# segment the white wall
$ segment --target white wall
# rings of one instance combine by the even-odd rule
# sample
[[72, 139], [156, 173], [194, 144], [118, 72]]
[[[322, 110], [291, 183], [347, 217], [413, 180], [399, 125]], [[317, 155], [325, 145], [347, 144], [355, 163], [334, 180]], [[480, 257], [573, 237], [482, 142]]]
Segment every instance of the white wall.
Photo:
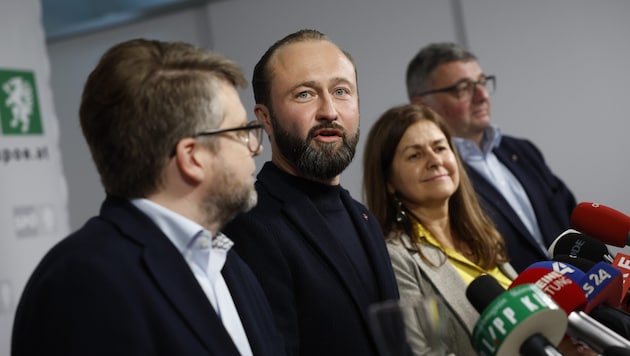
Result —
[[50, 58], [52, 77], [52, 85], [61, 134], [60, 145], [63, 154], [64, 164], [68, 186], [70, 217], [70, 223], [73, 230], [78, 228], [90, 217], [96, 215], [105, 196], [99, 177], [80, 129], [78, 113], [84, 82], [102, 54], [110, 47], [119, 42], [138, 37], [167, 40], [180, 40], [206, 47], [211, 47], [207, 18], [205, 8], [201, 7], [182, 11], [169, 15], [104, 31], [55, 42], [49, 43], [48, 50]]
[[[0, 133], [0, 355], [8, 355], [15, 309], [26, 281], [43, 254], [62, 237], [69, 233], [66, 183], [63, 176], [62, 159], [58, 143], [59, 129], [49, 82], [50, 72], [43, 27], [40, 21], [41, 9], [39, 0], [1, 0], [0, 5], [0, 58], [0, 119], [2, 123]], [[24, 92], [12, 91], [7, 84], [18, 79], [25, 80], [30, 84], [23, 87]], [[13, 113], [12, 108], [24, 109], [25, 118]], [[20, 125], [13, 131], [10, 122], [17, 117]], [[20, 106], [9, 100], [15, 93], [18, 97]]]
[[628, 103], [630, 103], [630, 70], [628, 66], [630, 55], [630, 20], [630, 2], [622, 0], [592, 1], [584, 0], [507, 2], [499, 0], [463, 1], [469, 42], [487, 72], [498, 74], [498, 88], [493, 101], [493, 120], [507, 133], [530, 138], [542, 149], [550, 166], [573, 189], [578, 201], [593, 201], [605, 204], [630, 215], [630, 169], [627, 156], [630, 152]]
[[[529, 138], [541, 147], [550, 165], [569, 184], [580, 201], [594, 200], [630, 214], [630, 205], [626, 185], [630, 177], [630, 168], [624, 162], [630, 144], [624, 139], [630, 123], [624, 110], [628, 95], [629, 71], [622, 61], [630, 56], [630, 43], [625, 36], [630, 30], [630, 3], [623, 0], [592, 1], [576, 0], [509, 2], [498, 0], [463, 0], [465, 27], [472, 50], [477, 53], [486, 72], [498, 75], [498, 89], [493, 99], [493, 119], [506, 133]], [[301, 2], [290, 0], [225, 0], [212, 3], [205, 8], [190, 10], [164, 17], [55, 43], [49, 45], [55, 100], [61, 127], [61, 146], [64, 153], [70, 198], [71, 226], [76, 229], [88, 216], [96, 213], [103, 195], [102, 190], [79, 129], [77, 112], [82, 83], [101, 53], [115, 42], [139, 36], [169, 40], [181, 39], [212, 48], [238, 61], [250, 78], [255, 63], [267, 47], [281, 37], [300, 28], [311, 27], [321, 30], [353, 55], [358, 66], [363, 139], [376, 118], [390, 106], [405, 102], [404, 73], [407, 63], [419, 48], [432, 41], [452, 41], [457, 38], [449, 1], [403, 0], [370, 3], [360, 0]], [[342, 183], [357, 198], [361, 197], [362, 139], [354, 162], [343, 175]], [[241, 92], [246, 108], [253, 108], [253, 96], [250, 88]], [[257, 161], [259, 166], [270, 156], [268, 149]]]

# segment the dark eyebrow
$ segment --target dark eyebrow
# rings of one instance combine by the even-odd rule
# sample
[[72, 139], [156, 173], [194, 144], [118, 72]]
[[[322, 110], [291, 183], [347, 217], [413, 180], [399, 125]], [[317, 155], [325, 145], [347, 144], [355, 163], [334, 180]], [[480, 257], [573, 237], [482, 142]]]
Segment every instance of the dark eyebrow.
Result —
[[[402, 151], [403, 152], [404, 152], [409, 149], [421, 149], [423, 146], [419, 144], [410, 144], [412, 145], [405, 146]], [[446, 140], [445, 138], [442, 138], [438, 139], [431, 141], [431, 146], [436, 146], [434, 145], [440, 144], [446, 142]]]
[[289, 89], [289, 92], [292, 92], [298, 88], [304, 86], [304, 87], [315, 88], [316, 86], [316, 82], [314, 81], [304, 81], [306, 82], [302, 82], [298, 83]]
[[466, 83], [475, 82], [480, 80], [486, 77], [487, 76], [483, 73], [481, 73], [477, 78], [476, 80], [468, 78], [463, 78], [459, 80], [452, 85], [450, 86], [456, 86], [462, 83]]

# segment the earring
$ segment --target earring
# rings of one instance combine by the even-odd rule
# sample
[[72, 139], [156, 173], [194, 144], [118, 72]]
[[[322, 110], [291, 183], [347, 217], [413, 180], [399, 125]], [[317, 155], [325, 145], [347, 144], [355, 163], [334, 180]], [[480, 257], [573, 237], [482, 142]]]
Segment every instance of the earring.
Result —
[[396, 197], [395, 196], [395, 201], [397, 206], [396, 221], [399, 223], [406, 221], [407, 217], [405, 212], [403, 209], [402, 202]]

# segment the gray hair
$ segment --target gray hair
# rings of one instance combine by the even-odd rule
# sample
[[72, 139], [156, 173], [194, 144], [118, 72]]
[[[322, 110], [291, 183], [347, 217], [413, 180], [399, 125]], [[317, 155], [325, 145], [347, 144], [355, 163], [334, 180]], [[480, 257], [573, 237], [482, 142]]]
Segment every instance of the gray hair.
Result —
[[423, 47], [409, 63], [406, 72], [406, 81], [407, 93], [410, 100], [427, 90], [429, 90], [428, 85], [434, 70], [440, 65], [456, 61], [462, 61], [466, 62], [473, 61], [477, 61], [477, 57], [472, 53], [459, 44], [448, 42], [443, 42], [439, 43], [433, 43]]

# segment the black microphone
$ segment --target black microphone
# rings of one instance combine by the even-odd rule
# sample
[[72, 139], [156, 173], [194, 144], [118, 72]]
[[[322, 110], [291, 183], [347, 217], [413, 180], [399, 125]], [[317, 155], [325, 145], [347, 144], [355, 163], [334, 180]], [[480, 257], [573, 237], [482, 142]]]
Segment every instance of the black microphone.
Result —
[[563, 337], [567, 326], [567, 317], [564, 311], [548, 296], [538, 287], [533, 284], [524, 284], [505, 291], [495, 279], [488, 275], [481, 275], [473, 280], [467, 288], [466, 293], [467, 298], [480, 314], [479, 320], [475, 325], [471, 338], [472, 343], [476, 351], [481, 355], [520, 355], [554, 356], [561, 355], [555, 346], [559, 344]]
[[574, 229], [567, 229], [554, 240], [549, 247], [548, 252], [553, 257], [560, 255], [567, 255], [572, 258], [584, 258], [591, 261], [598, 262], [602, 261], [612, 263], [613, 259], [606, 245], [598, 240], [595, 239]]
[[626, 347], [620, 347], [616, 346], [614, 347], [608, 347], [603, 350], [602, 356], [630, 356], [630, 349], [624, 348]]
[[566, 254], [559, 255], [553, 256], [553, 261], [562, 262], [573, 266], [583, 272], [590, 270], [591, 268], [595, 266], [597, 262], [585, 258], [579, 257], [572, 257]]
[[628, 340], [630, 340], [630, 314], [622, 310], [605, 304], [601, 304], [592, 309], [588, 314], [590, 316], [608, 327], [616, 333]]

